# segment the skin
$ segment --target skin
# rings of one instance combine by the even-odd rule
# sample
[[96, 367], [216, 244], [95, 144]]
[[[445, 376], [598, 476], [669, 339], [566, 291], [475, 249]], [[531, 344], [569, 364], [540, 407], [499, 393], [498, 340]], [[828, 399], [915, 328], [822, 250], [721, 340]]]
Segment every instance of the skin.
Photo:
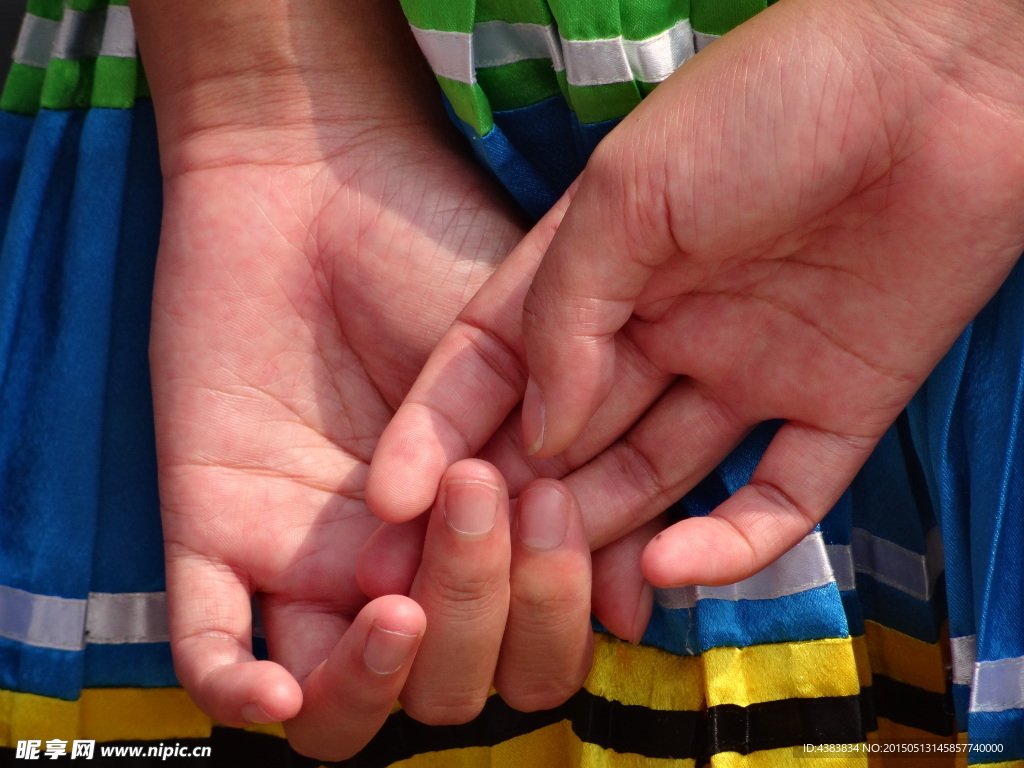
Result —
[[[899, 8], [790, 0], [723, 39], [671, 79], [601, 147], [579, 184], [480, 290], [498, 260], [521, 235], [516, 217], [453, 143], [398, 18], [353, 5], [342, 21], [329, 6], [266, 3], [259, 14], [237, 2], [191, 6], [184, 37], [145, 1], [133, 7], [158, 113], [167, 202], [154, 311], [153, 360], [173, 642], [180, 678], [202, 708], [224, 722], [284, 720], [296, 748], [322, 758], [347, 757], [370, 738], [396, 697], [426, 722], [458, 722], [474, 713], [489, 681], [524, 708], [554, 704], [579, 682], [584, 663], [522, 669], [538, 651], [516, 657], [524, 628], [540, 621], [566, 659], [586, 660], [582, 630], [562, 627], [541, 609], [554, 598], [579, 607], [586, 590], [545, 594], [533, 552], [518, 546], [516, 518], [501, 510], [483, 540], [453, 539], [443, 505], [451, 482], [476, 481], [518, 494], [530, 478], [565, 475], [564, 498], [579, 497], [592, 547], [638, 531], [594, 557], [602, 593], [621, 599], [618, 632], [632, 637], [646, 623], [637, 557], [658, 524], [644, 524], [711, 469], [753, 423], [773, 415], [789, 421], [751, 485], [705, 522], [686, 521], [646, 547], [644, 573], [659, 584], [731, 581], [757, 569], [796, 540], [837, 496], [871, 445], [960, 329], [994, 291], [1020, 251], [1019, 63], [1007, 41], [1020, 39], [1014, 9], [993, 1], [961, 20], [952, 4]], [[356, 557], [371, 558], [380, 529], [366, 507], [397, 523], [434, 508], [427, 525], [405, 529], [424, 549], [397, 577], [416, 597], [380, 596]], [[487, 606], [442, 630], [471, 638], [473, 681], [446, 690], [444, 643], [432, 643], [427, 625], [459, 604]], [[251, 595], [258, 593], [273, 661], [255, 662], [249, 647]], [[434, 354], [387, 434], [376, 440], [446, 327], [474, 293], [478, 296]], [[580, 533], [557, 547], [572, 573], [586, 573]], [[354, 74], [368, 63], [402, 94]], [[465, 602], [449, 588], [469, 581], [483, 586]], [[455, 462], [476, 453], [499, 463], [500, 476], [487, 464]], [[515, 408], [528, 388], [520, 440]], [[459, 571], [438, 568], [455, 547]]]
[[[226, 724], [283, 721], [291, 744], [302, 753], [331, 761], [353, 755], [373, 736], [399, 698], [408, 712], [427, 723], [463, 722], [478, 714], [493, 683], [510, 703], [525, 709], [555, 706], [580, 686], [590, 663], [590, 562], [578, 506], [564, 487], [552, 480], [525, 489], [514, 515], [502, 474], [484, 461], [459, 462], [435, 480], [436, 504], [410, 594], [367, 595], [356, 576], [357, 555], [380, 524], [366, 506], [362, 489], [375, 442], [444, 329], [523, 232], [514, 210], [456, 145], [402, 18], [371, 3], [352, 4], [342, 12], [333, 3], [237, 2], [173, 4], [137, 2], [132, 9], [157, 113], [165, 202], [155, 290], [151, 352], [172, 646], [179, 680], [204, 712]], [[452, 488], [489, 490], [469, 506], [491, 508], [492, 527], [469, 534], [450, 525]], [[565, 520], [563, 539], [543, 551], [527, 545], [519, 532], [538, 516]], [[251, 649], [253, 595], [258, 601], [271, 660], [255, 661]], [[393, 80], [391, 91], [352, 76], [359, 65]]]
[[[366, 491], [373, 507], [385, 520], [402, 521], [427, 505], [430, 484], [450, 462], [481, 449], [520, 400], [524, 447], [538, 459], [570, 455], [599, 431], [610, 447], [567, 479], [571, 488], [602, 478], [606, 501], [580, 495], [592, 547], [610, 542], [695, 486], [759, 421], [785, 421], [747, 485], [706, 518], [683, 521], [657, 536], [642, 553], [643, 574], [657, 586], [731, 583], [762, 568], [801, 539], [837, 500], [877, 442], [966, 324], [995, 292], [1024, 249], [1024, 55], [1024, 17], [1017, 4], [996, 0], [982, 3], [786, 0], [758, 15], [688, 62], [611, 133], [550, 219], [533, 231], [492, 280], [518, 286], [523, 304], [492, 309], [501, 292], [485, 286], [440, 344], [379, 444]], [[634, 425], [617, 431], [605, 417], [635, 371], [667, 382]], [[470, 414], [454, 413], [449, 402], [471, 395], [480, 406]], [[414, 459], [406, 448], [412, 439], [420, 450]], [[515, 361], [496, 372], [493, 360]]]

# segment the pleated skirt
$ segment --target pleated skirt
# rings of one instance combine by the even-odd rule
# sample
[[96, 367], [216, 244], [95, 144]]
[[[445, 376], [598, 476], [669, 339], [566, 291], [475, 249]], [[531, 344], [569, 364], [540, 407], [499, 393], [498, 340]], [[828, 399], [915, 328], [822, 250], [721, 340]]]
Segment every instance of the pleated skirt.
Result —
[[[511, 711], [494, 695], [479, 718], [464, 726], [426, 727], [397, 710], [368, 748], [347, 766], [610, 766], [854, 765], [1021, 764], [1024, 748], [1024, 266], [1018, 266], [893, 426], [847, 493], [819, 527], [768, 569], [734, 586], [661, 590], [643, 643], [633, 646], [597, 631], [595, 665], [583, 689], [559, 709], [527, 714]], [[153, 113], [137, 63], [129, 13], [122, 3], [47, 1], [30, 6], [0, 109], [0, 761], [15, 763], [28, 742], [95, 740], [98, 746], [210, 747], [209, 757], [179, 760], [190, 765], [318, 765], [289, 751], [279, 726], [225, 729], [200, 713], [177, 685], [169, 652], [147, 352], [151, 287], [159, 236], [161, 192]], [[588, 34], [579, 3], [410, 3], [404, 5], [458, 129], [528, 212], [539, 216], [583, 166], [590, 151], [632, 106], [688, 56], [758, 9], [758, 4], [618, 2], [615, 35], [589, 20], [600, 46], [567, 46], [560, 34]], [[671, 511], [677, 516], [705, 514], [748, 479], [775, 427], [767, 423]], [[582, 53], [618, 45], [624, 52], [653, 50], [669, 39], [668, 54], [632, 66], [632, 80]], [[469, 74], [447, 67], [440, 42], [459, 38], [478, 51], [504, 50], [505, 59], [478, 60]], [[804, 752], [804, 744], [862, 745], [856, 749]]]

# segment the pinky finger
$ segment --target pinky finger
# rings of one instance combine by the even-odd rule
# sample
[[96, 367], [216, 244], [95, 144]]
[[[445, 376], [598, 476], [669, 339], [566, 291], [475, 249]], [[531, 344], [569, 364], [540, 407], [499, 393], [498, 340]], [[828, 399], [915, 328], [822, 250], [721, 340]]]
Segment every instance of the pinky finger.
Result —
[[303, 683], [304, 703], [299, 715], [284, 725], [290, 744], [299, 752], [321, 760], [342, 760], [352, 756], [366, 745], [382, 726], [390, 713], [407, 678], [426, 625], [424, 613], [414, 601], [400, 596], [387, 596], [373, 601], [364, 607], [328, 658], [309, 675]]

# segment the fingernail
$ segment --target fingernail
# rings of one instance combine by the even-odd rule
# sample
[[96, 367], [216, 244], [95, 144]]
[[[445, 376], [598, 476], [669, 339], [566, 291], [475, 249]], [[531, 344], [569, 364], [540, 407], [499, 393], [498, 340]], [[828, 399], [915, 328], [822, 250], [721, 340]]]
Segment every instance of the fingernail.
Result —
[[259, 724], [267, 724], [276, 722], [278, 720], [270, 716], [257, 702], [252, 702], [243, 706], [241, 712], [243, 719], [250, 723]]
[[551, 550], [561, 545], [566, 536], [569, 514], [569, 500], [557, 489], [546, 484], [528, 489], [520, 498], [517, 513], [517, 534], [522, 543], [533, 550]]
[[528, 455], [535, 455], [543, 445], [545, 433], [545, 406], [542, 391], [531, 377], [527, 383], [521, 413], [524, 446]]
[[385, 629], [374, 623], [371, 628], [366, 641], [363, 652], [364, 662], [371, 671], [381, 675], [390, 675], [400, 670], [410, 657], [417, 643], [418, 636]]
[[494, 485], [474, 480], [453, 480], [446, 483], [443, 512], [448, 526], [457, 533], [462, 535], [477, 536], [489, 532], [494, 526], [500, 489]]

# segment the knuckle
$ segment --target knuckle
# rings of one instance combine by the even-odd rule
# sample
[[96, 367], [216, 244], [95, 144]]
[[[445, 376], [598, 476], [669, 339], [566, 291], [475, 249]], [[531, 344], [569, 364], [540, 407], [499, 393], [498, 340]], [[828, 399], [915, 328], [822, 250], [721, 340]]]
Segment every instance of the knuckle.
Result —
[[645, 263], [647, 254], [655, 249], [645, 248], [653, 239], [663, 236], [668, 226], [669, 209], [665, 202], [664, 186], [666, 182], [663, 164], [653, 159], [649, 150], [631, 145], [635, 142], [618, 139], [610, 142], [606, 139], [597, 148], [588, 162], [583, 178], [586, 185], [600, 191], [600, 204], [604, 215], [615, 222], [626, 242], [635, 245], [627, 256]]
[[475, 577], [467, 577], [445, 571], [432, 573], [428, 581], [427, 590], [430, 595], [430, 603], [434, 610], [446, 618], [461, 621], [475, 621], [492, 615], [501, 606], [507, 606], [509, 586], [507, 576], [489, 575]]
[[586, 620], [589, 614], [590, 600], [589, 585], [570, 588], [558, 585], [560, 590], [553, 595], [548, 589], [536, 589], [528, 590], [517, 587], [511, 594], [510, 613], [522, 627], [522, 631], [533, 635], [544, 636], [558, 635]]
[[493, 380], [501, 381], [511, 392], [518, 393], [525, 382], [527, 373], [524, 362], [513, 344], [507, 341], [500, 335], [482, 324], [476, 323], [467, 318], [463, 318], [459, 320], [466, 328], [467, 332], [465, 338], [476, 356], [492, 376], [481, 380], [481, 386], [493, 386]]
[[667, 492], [671, 485], [659, 466], [655, 457], [648, 452], [647, 447], [636, 443], [628, 436], [612, 449], [612, 457], [616, 460], [618, 473], [629, 485], [637, 490], [641, 498], [647, 501], [648, 506], [653, 503], [670, 502]]
[[583, 685], [590, 670], [593, 655], [591, 631], [589, 621], [582, 623], [577, 621], [568, 625], [559, 632], [550, 632], [542, 636], [527, 637], [519, 625], [514, 631], [514, 641], [503, 647], [503, 653], [495, 678], [495, 686], [503, 700], [516, 710], [533, 711], [553, 708], [569, 700]]

